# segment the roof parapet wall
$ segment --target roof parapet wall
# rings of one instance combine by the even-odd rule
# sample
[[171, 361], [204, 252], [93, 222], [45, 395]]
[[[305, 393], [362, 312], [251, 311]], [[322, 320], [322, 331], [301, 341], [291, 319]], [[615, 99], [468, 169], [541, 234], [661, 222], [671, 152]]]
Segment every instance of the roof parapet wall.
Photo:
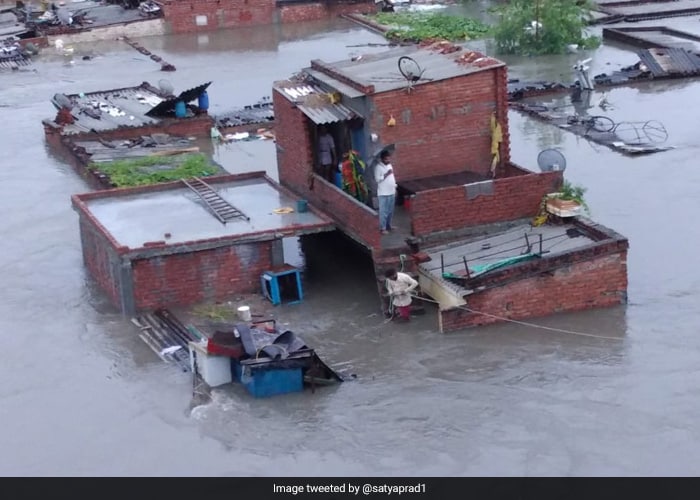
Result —
[[311, 60], [311, 68], [320, 71], [333, 78], [341, 82], [346, 84], [355, 89], [366, 94], [372, 94], [376, 91], [374, 85], [368, 84], [366, 85], [351, 78], [332, 66], [318, 59]]

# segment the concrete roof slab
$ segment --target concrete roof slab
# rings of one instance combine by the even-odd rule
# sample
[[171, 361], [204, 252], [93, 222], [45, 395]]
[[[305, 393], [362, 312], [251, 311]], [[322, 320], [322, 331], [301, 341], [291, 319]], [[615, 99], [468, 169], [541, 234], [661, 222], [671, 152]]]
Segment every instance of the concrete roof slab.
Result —
[[[146, 243], [163, 242], [168, 246], [222, 238], [241, 239], [261, 233], [283, 233], [286, 237], [311, 231], [335, 229], [332, 222], [311, 211], [300, 213], [296, 211], [297, 199], [287, 194], [277, 186], [263, 177], [251, 179], [209, 184], [225, 199], [251, 219], [238, 219], [222, 224], [206, 207], [196, 194], [186, 186], [165, 190], [157, 190], [129, 195], [117, 195], [109, 196], [109, 192], [104, 192], [105, 196], [86, 199], [85, 204], [91, 215], [100, 223], [119, 245], [134, 249], [144, 247]], [[273, 210], [289, 206], [295, 210], [290, 213], [277, 214]]]
[[457, 49], [453, 52], [442, 53], [439, 45], [417, 48], [413, 46], [401, 47], [378, 53], [365, 56], [358, 60], [347, 60], [326, 64], [342, 75], [359, 84], [366, 86], [374, 86], [375, 93], [385, 92], [407, 87], [407, 82], [399, 70], [398, 63], [400, 57], [405, 56], [412, 58], [424, 72], [421, 79], [413, 85], [419, 85], [432, 82], [466, 75], [491, 69], [506, 65], [501, 61], [479, 54], [474, 61], [464, 58], [472, 52], [464, 47], [454, 44]]
[[441, 261], [444, 261], [444, 273], [462, 274], [464, 270], [464, 259], [466, 258], [469, 267], [489, 264], [506, 259], [519, 256], [527, 252], [527, 243], [532, 244], [532, 253], [537, 253], [539, 249], [539, 235], [542, 235], [542, 248], [544, 256], [549, 257], [566, 253], [596, 242], [579, 231], [576, 237], [570, 237], [567, 231], [578, 228], [573, 224], [549, 225], [533, 227], [528, 224], [522, 224], [506, 231], [484, 236], [477, 237], [426, 250], [431, 260], [420, 265], [420, 269], [436, 280], [441, 280], [450, 288], [457, 286], [442, 279]]

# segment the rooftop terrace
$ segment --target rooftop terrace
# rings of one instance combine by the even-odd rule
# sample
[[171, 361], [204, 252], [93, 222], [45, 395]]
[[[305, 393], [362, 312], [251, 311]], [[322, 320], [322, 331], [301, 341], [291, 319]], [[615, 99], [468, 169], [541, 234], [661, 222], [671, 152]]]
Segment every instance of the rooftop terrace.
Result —
[[476, 237], [453, 244], [437, 247], [426, 251], [431, 260], [419, 266], [423, 273], [429, 275], [437, 282], [461, 295], [469, 294], [468, 289], [444, 278], [443, 273], [462, 277], [466, 277], [465, 264], [469, 267], [470, 276], [475, 277], [494, 269], [499, 269], [511, 263], [527, 260], [528, 255], [533, 258], [557, 256], [581, 248], [596, 241], [585, 234], [575, 224], [545, 225], [533, 228], [529, 223], [524, 223], [497, 234]]
[[207, 180], [219, 195], [248, 217], [232, 220], [223, 225], [209, 210], [197, 195], [182, 183], [172, 183], [167, 185], [84, 194], [74, 196], [74, 205], [101, 225], [119, 247], [139, 248], [158, 242], [168, 246], [214, 239], [245, 239], [249, 237], [268, 237], [289, 236], [334, 229], [331, 221], [312, 211], [296, 212], [297, 199], [259, 172], [230, 177], [232, 180], [211, 178]]
[[[357, 97], [356, 93], [349, 89], [347, 84], [351, 83], [368, 88], [367, 93], [378, 93], [405, 88], [408, 82], [399, 69], [399, 58], [408, 57], [414, 61], [423, 72], [421, 78], [413, 85], [419, 85], [431, 82], [454, 78], [506, 65], [503, 62], [465, 48], [459, 45], [437, 43], [432, 45], [417, 48], [413, 46], [401, 47], [378, 53], [333, 63], [327, 63], [320, 61], [312, 61], [312, 67], [303, 70], [318, 80], [344, 93], [350, 97]], [[410, 70], [411, 61], [404, 71]]]

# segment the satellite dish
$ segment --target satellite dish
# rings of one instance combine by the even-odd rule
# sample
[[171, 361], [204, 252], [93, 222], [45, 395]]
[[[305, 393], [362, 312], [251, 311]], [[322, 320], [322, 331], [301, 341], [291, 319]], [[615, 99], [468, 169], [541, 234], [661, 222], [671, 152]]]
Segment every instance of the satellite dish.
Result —
[[161, 92], [165, 94], [170, 96], [174, 95], [174, 87], [172, 83], [168, 80], [166, 79], [161, 79], [158, 83], [159, 88]]
[[69, 110], [73, 108], [73, 103], [70, 98], [65, 95], [66, 94], [58, 93], [54, 95], [53, 100], [59, 109], [64, 108], [69, 109]]
[[60, 7], [56, 12], [56, 16], [62, 25], [67, 26], [72, 24], [72, 16], [70, 12], [64, 7]]
[[562, 153], [555, 149], [545, 149], [538, 154], [537, 161], [538, 165], [542, 172], [563, 171], [566, 169], [566, 159]]
[[412, 58], [407, 56], [403, 56], [398, 59], [398, 67], [400, 72], [405, 79], [410, 83], [414, 83], [418, 81], [422, 76], [425, 70], [421, 68], [419, 64]]

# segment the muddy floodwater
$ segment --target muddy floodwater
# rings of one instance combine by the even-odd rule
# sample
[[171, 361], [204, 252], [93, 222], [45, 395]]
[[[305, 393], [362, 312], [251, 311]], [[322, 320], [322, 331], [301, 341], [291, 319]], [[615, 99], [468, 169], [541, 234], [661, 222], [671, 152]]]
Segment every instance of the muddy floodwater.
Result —
[[[281, 310], [284, 320], [332, 365], [358, 378], [335, 387], [255, 401], [238, 386], [213, 391], [211, 402], [191, 409], [192, 383], [190, 375], [160, 361], [138, 337], [132, 324], [113, 309], [88, 276], [82, 262], [77, 216], [70, 206], [70, 194], [90, 190], [73, 169], [44, 142], [41, 120], [56, 114], [49, 100], [55, 92], [75, 93], [130, 86], [167, 78], [179, 91], [210, 80], [211, 113], [222, 112], [269, 96], [272, 80], [286, 78], [315, 58], [332, 61], [383, 48], [352, 46], [384, 42], [380, 36], [340, 21], [191, 35], [145, 38], [138, 41], [178, 68], [170, 74], [128, 46], [114, 41], [75, 46], [73, 62], [49, 48], [27, 70], [0, 73], [1, 163], [0, 329], [2, 350], [0, 397], [0, 475], [569, 475], [697, 475], [700, 471], [700, 334], [697, 327], [700, 308], [700, 225], [695, 221], [700, 205], [700, 116], [697, 111], [700, 80], [690, 80], [615, 89], [607, 93], [613, 119], [636, 121], [655, 119], [665, 124], [673, 150], [633, 159], [512, 111], [509, 118], [514, 162], [534, 170], [540, 149], [559, 147], [569, 160], [565, 176], [584, 187], [593, 218], [630, 238], [628, 306], [540, 319], [533, 322], [583, 335], [505, 324], [441, 336], [430, 310], [409, 326], [382, 323], [369, 261], [329, 243], [329, 256], [308, 263], [304, 303]], [[268, 141], [234, 143], [216, 147], [204, 140], [206, 149], [230, 171], [264, 170], [276, 178], [274, 143]], [[511, 77], [571, 80], [571, 67], [582, 54], [535, 59], [508, 58]], [[594, 74], [636, 62], [633, 51], [606, 46], [590, 53]], [[664, 23], [674, 26], [699, 25], [695, 17]]]

